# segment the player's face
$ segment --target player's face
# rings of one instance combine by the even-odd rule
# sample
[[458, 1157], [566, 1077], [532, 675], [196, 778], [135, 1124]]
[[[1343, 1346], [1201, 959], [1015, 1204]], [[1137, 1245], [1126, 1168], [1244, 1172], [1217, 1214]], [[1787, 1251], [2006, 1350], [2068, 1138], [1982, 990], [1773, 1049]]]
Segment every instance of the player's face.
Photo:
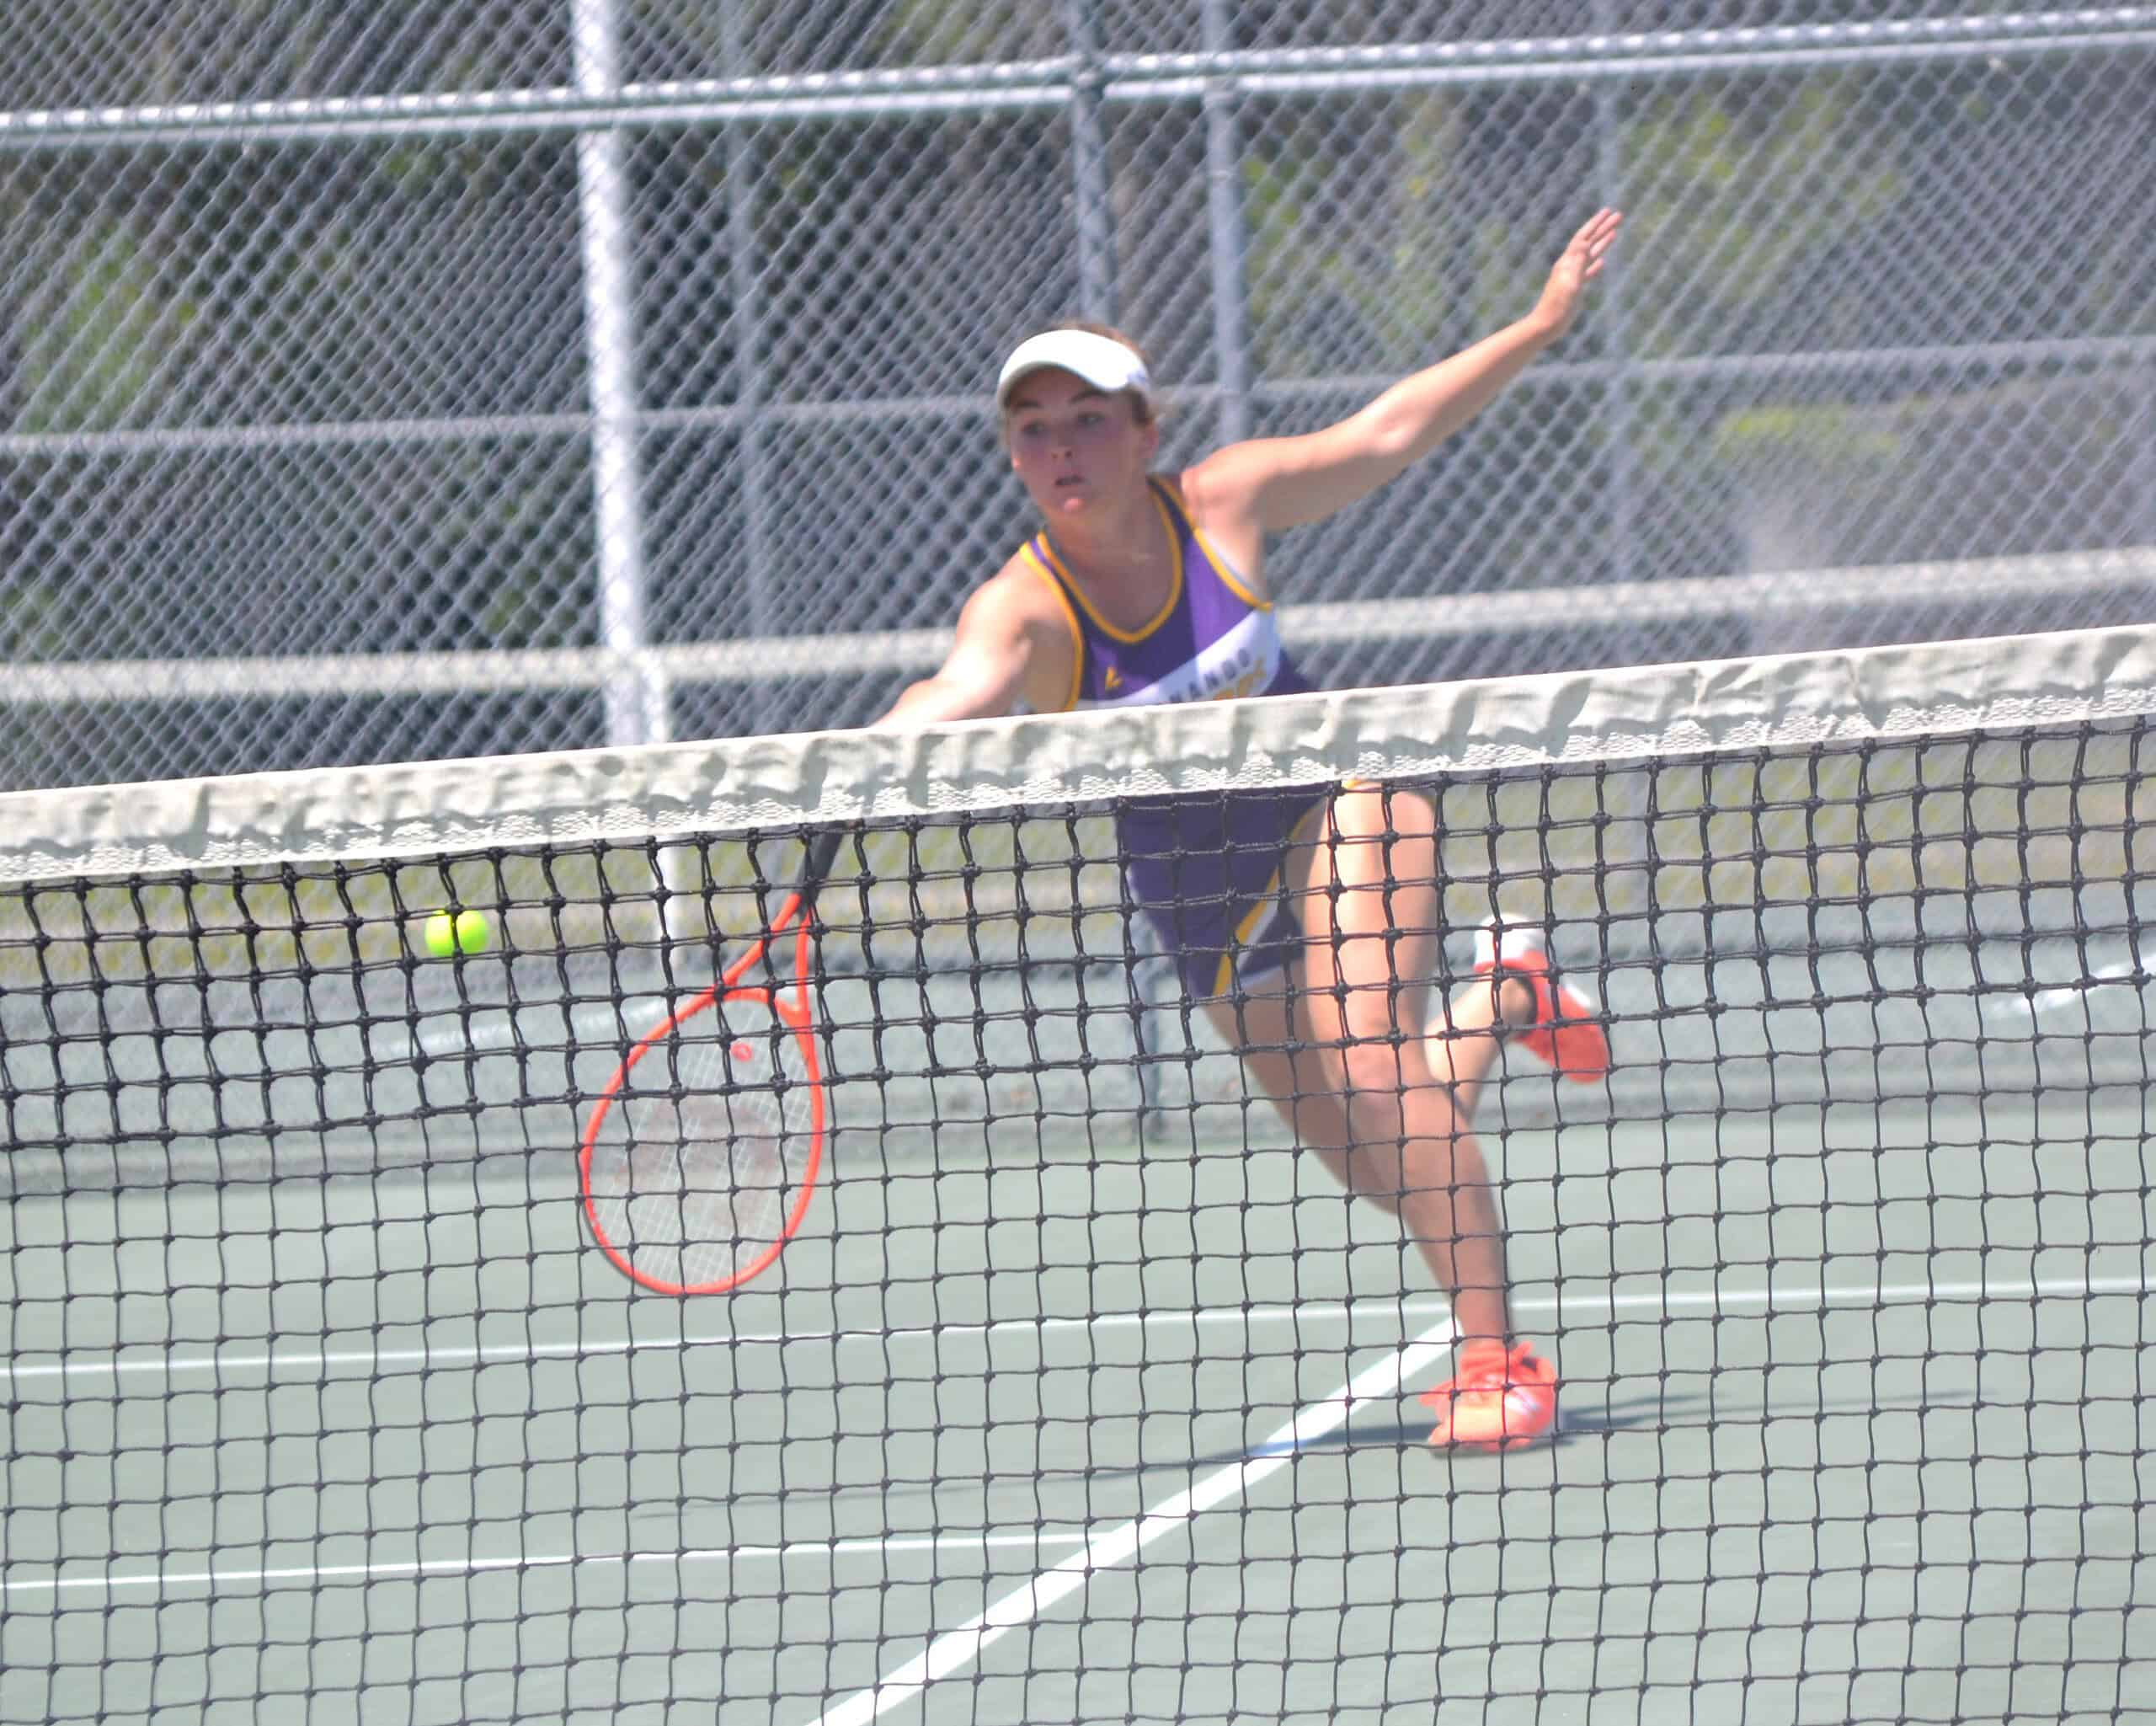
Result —
[[1049, 368], [1025, 378], [1006, 414], [1006, 431], [1013, 467], [1036, 504], [1052, 521], [1074, 518], [1106, 505], [1118, 505], [1142, 488], [1159, 441], [1156, 424], [1139, 422], [1129, 395], [1105, 393], [1070, 372]]

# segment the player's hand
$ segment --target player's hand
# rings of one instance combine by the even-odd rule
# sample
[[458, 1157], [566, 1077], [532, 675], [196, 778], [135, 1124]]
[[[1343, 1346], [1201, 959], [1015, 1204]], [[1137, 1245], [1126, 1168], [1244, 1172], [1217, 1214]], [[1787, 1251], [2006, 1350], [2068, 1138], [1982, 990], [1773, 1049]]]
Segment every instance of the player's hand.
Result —
[[1543, 332], [1546, 341], [1555, 342], [1570, 329], [1583, 302], [1587, 286], [1599, 275], [1624, 218], [1620, 211], [1607, 207], [1598, 211], [1575, 233], [1556, 261], [1531, 317]]

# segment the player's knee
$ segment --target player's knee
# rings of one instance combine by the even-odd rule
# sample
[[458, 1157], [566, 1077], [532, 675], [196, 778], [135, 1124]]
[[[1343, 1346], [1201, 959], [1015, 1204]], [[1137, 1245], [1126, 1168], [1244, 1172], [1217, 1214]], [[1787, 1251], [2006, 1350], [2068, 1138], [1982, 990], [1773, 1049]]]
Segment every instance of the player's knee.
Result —
[[1418, 1043], [1399, 1039], [1388, 1033], [1349, 1035], [1331, 1052], [1330, 1065], [1340, 1092], [1352, 1100], [1377, 1097], [1398, 1108], [1426, 1065]]
[[1337, 1093], [1358, 1125], [1357, 1141], [1401, 1138], [1448, 1138], [1464, 1130], [1452, 1088], [1435, 1077], [1418, 1041], [1370, 1045], [1347, 1051], [1332, 1067]]

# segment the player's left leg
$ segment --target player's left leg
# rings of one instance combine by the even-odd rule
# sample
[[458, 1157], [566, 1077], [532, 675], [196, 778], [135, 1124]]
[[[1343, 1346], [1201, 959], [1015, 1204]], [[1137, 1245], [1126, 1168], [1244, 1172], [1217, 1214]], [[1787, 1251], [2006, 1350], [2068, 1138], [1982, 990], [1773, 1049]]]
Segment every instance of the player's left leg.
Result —
[[1460, 1337], [1460, 1376], [1449, 1387], [1435, 1440], [1468, 1444], [1524, 1443], [1549, 1430], [1555, 1416], [1555, 1374], [1512, 1334], [1501, 1225], [1486, 1164], [1472, 1130], [1472, 1110], [1507, 1023], [1524, 1023], [1534, 1009], [1533, 992], [1518, 979], [1492, 973], [1460, 991], [1441, 1039], [1423, 1036], [1423, 1004], [1438, 944], [1435, 811], [1426, 798], [1374, 787], [1340, 791], [1297, 833], [1283, 876], [1302, 938], [1273, 989], [1255, 982], [1210, 1013], [1307, 1146], [1357, 1194], [1399, 1215], [1438, 1282], [1452, 1294]]
[[[1203, 1003], [1215, 1029], [1239, 1055], [1255, 1089], [1271, 1099], [1291, 1127], [1298, 1146], [1313, 1154], [1340, 1184], [1382, 1209], [1397, 1215], [1400, 1194], [1352, 1179], [1348, 1157], [1357, 1142], [1337, 1072], [1310, 1045], [1299, 1001], [1305, 968], [1277, 956], [1270, 970], [1238, 962], [1235, 993]], [[1464, 986], [1426, 1034], [1425, 1054], [1435, 1082], [1451, 1090], [1453, 1113], [1471, 1121], [1483, 1077], [1496, 1057], [1505, 1029], [1502, 1002], [1518, 1016], [1529, 1009], [1525, 996], [1509, 988], [1502, 996], [1484, 979]], [[1392, 962], [1399, 970], [1399, 1021], [1403, 1027], [1421, 1022], [1430, 962], [1437, 946], [1434, 895], [1404, 882], [1393, 896], [1407, 916], [1396, 932]], [[1403, 867], [1422, 860], [1434, 819], [1426, 800], [1412, 794], [1397, 794], [1397, 807], [1381, 819], [1406, 825], [1396, 861]], [[1315, 842], [1316, 814], [1299, 837], [1305, 847]]]
[[[1283, 874], [1285, 893], [1300, 929], [1300, 949], [1287, 967], [1287, 994], [1308, 1077], [1340, 1108], [1348, 1128], [1337, 1165], [1352, 1189], [1396, 1210], [1438, 1282], [1452, 1293], [1462, 1335], [1504, 1344], [1511, 1333], [1502, 1239], [1487, 1167], [1458, 1096], [1431, 1071], [1421, 1035], [1423, 1002], [1438, 943], [1434, 808], [1423, 796], [1374, 786], [1340, 789], [1315, 811], [1290, 849]], [[1472, 1087], [1481, 1076], [1476, 1056], [1464, 1046], [1449, 1077]], [[1497, 1039], [1485, 1036], [1479, 1069], [1496, 1056]]]

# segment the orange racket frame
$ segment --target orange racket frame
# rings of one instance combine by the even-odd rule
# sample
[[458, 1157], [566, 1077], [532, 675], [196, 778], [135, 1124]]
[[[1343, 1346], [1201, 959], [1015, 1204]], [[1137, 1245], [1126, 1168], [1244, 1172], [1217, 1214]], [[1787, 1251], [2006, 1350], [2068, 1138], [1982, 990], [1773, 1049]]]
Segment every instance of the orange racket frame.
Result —
[[[823, 1160], [829, 1119], [827, 1090], [812, 1016], [813, 900], [816, 886], [838, 847], [836, 836], [827, 836], [809, 847], [798, 884], [763, 938], [726, 967], [717, 983], [700, 992], [633, 1043], [595, 1099], [581, 1136], [579, 1157], [580, 1200], [586, 1226], [610, 1263], [633, 1283], [657, 1292], [676, 1296], [716, 1294], [737, 1290], [770, 1268], [798, 1232], [814, 1195]], [[725, 1276], [696, 1283], [674, 1282], [639, 1268], [631, 1257], [634, 1244], [616, 1242], [607, 1233], [592, 1186], [594, 1155], [600, 1135], [637, 1066], [698, 1016], [732, 1000], [767, 1009], [793, 1040], [808, 1092], [809, 1118], [807, 1147], [793, 1179], [794, 1191], [774, 1237]], [[789, 930], [792, 937], [792, 975], [790, 986], [742, 985], [741, 980]]]

